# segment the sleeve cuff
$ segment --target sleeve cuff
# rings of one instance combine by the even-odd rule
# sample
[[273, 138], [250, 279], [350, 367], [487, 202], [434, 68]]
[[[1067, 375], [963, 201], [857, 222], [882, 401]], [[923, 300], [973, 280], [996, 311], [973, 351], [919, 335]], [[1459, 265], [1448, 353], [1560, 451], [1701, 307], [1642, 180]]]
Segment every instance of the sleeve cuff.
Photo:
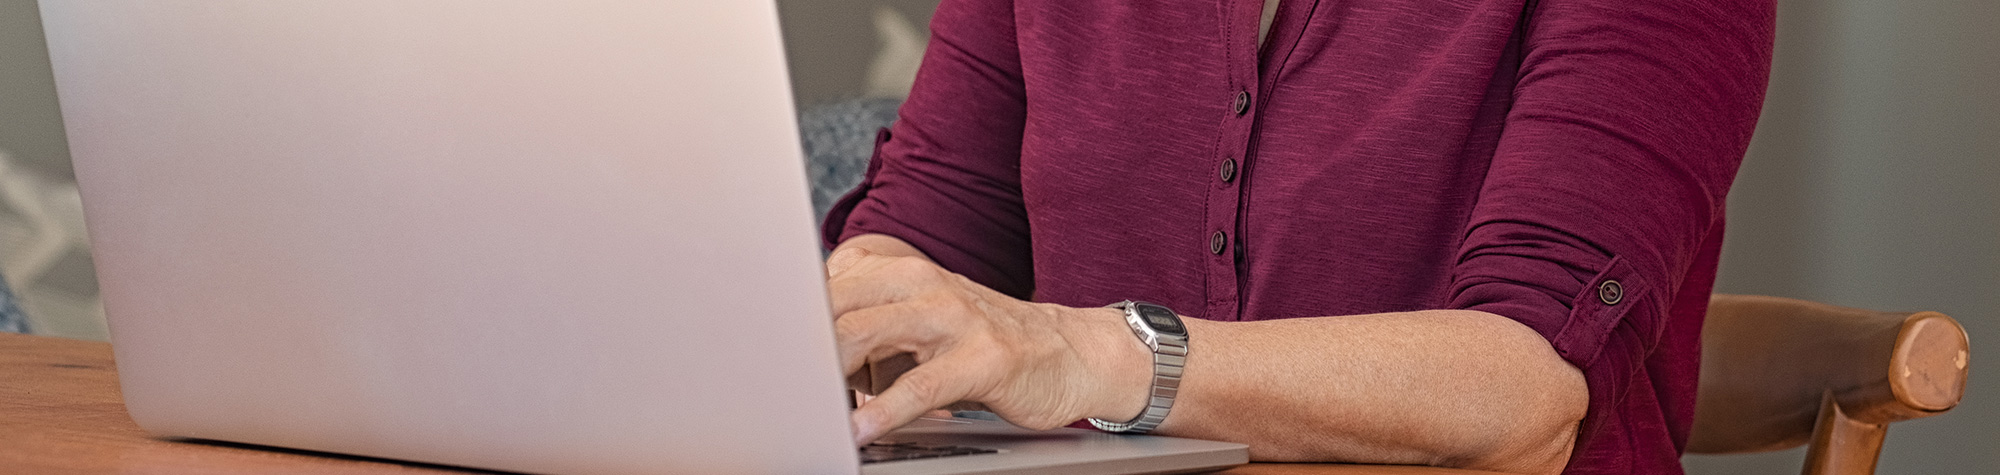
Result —
[[1639, 304], [1641, 294], [1649, 288], [1622, 258], [1613, 258], [1573, 299], [1568, 318], [1548, 340], [1560, 356], [1580, 368], [1589, 366], [1595, 362], [1614, 328], [1628, 316], [1632, 308]]

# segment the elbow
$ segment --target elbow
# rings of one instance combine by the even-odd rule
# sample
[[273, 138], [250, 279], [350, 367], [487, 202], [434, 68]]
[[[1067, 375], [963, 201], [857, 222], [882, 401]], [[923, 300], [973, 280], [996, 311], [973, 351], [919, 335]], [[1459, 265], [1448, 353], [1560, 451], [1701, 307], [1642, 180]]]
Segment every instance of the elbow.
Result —
[[1493, 327], [1479, 333], [1485, 346], [1482, 356], [1467, 366], [1476, 379], [1477, 396], [1471, 398], [1470, 418], [1458, 420], [1460, 437], [1438, 456], [1432, 465], [1518, 474], [1559, 474], [1567, 465], [1580, 433], [1580, 424], [1590, 407], [1590, 394], [1583, 371], [1560, 356], [1545, 338], [1513, 320], [1491, 316]]
[[1526, 475], [1558, 475], [1566, 468], [1574, 447], [1581, 418], [1562, 424], [1546, 425], [1536, 428], [1536, 436], [1522, 439], [1501, 450], [1492, 451], [1465, 468]]
[[1520, 474], [1559, 474], [1566, 468], [1579, 434], [1580, 424], [1589, 407], [1589, 393], [1581, 371], [1557, 358], [1557, 368], [1551, 368], [1531, 379], [1534, 383], [1520, 386], [1530, 389], [1514, 395], [1513, 412], [1500, 420], [1501, 429], [1489, 433], [1495, 435], [1484, 447], [1452, 464], [1463, 468]]

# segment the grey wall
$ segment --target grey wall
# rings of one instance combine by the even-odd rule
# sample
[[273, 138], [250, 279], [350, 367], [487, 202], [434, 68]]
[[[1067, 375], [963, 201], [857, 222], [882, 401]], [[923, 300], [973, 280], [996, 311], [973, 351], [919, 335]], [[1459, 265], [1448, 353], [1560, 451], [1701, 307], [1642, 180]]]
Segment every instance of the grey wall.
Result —
[[878, 6], [888, 6], [901, 13], [920, 28], [928, 24], [937, 0], [778, 0], [790, 62], [795, 97], [803, 106], [859, 96], [862, 92], [867, 67], [877, 50], [878, 42], [872, 22], [873, 9]]
[[0, 0], [0, 151], [22, 160], [38, 172], [64, 177], [71, 176], [68, 151], [51, 75], [36, 2], [32, 0]]

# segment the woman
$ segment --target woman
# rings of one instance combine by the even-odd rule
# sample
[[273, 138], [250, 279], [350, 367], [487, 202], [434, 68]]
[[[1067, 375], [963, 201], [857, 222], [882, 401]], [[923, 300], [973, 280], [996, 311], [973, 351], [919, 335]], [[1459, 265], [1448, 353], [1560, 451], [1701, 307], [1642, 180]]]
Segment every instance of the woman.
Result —
[[[865, 183], [838, 204], [826, 223], [830, 279], [843, 361], [850, 374], [907, 354], [918, 363], [853, 413], [858, 440], [869, 440], [932, 409], [973, 402], [1027, 428], [1057, 427], [1085, 418], [1114, 431], [1158, 423], [1153, 433], [1247, 443], [1255, 460], [1424, 464], [1525, 473], [1675, 473], [1693, 416], [1699, 328], [1716, 268], [1725, 196], [1754, 127], [1768, 71], [1774, 8], [1770, 2], [1549, 0], [1266, 0], [1158, 3], [1062, 0], [944, 0], [933, 19], [933, 39], [901, 120], [881, 137]], [[1125, 300], [1150, 301], [1183, 317], [1186, 342], [1184, 368], [1171, 372], [1128, 320], [1141, 306], [1104, 307]]]

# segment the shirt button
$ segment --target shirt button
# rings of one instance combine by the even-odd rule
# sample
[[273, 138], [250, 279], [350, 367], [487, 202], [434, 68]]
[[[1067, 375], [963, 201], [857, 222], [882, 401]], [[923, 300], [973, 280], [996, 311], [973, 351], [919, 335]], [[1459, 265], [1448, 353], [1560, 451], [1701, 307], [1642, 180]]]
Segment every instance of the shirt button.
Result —
[[1236, 97], [1233, 105], [1234, 111], [1237, 116], [1242, 116], [1247, 112], [1250, 106], [1250, 101], [1251, 97], [1247, 91], [1239, 91]]
[[1220, 164], [1219, 177], [1222, 182], [1227, 183], [1232, 181], [1236, 174], [1236, 162], [1231, 158], [1227, 158]]
[[1598, 295], [1603, 303], [1607, 305], [1615, 305], [1622, 301], [1623, 293], [1622, 284], [1615, 280], [1606, 280], [1600, 284], [1598, 291]]
[[1213, 254], [1220, 255], [1225, 251], [1227, 240], [1225, 233], [1218, 231], [1211, 235], [1210, 249]]

